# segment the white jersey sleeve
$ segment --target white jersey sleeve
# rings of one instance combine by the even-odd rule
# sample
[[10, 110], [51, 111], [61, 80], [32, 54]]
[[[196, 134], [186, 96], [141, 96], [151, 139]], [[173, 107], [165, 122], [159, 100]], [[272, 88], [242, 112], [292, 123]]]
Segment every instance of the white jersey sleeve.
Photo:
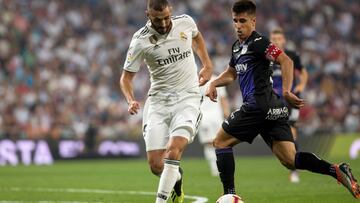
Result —
[[191, 16], [185, 14], [183, 15], [187, 17], [186, 19], [190, 22], [188, 23], [192, 26], [191, 27], [192, 38], [196, 37], [198, 35], [199, 31], [196, 24], [194, 20]]
[[143, 55], [143, 49], [140, 42], [138, 33], [135, 33], [132, 39], [127, 52], [126, 59], [124, 65], [124, 70], [131, 72], [138, 72], [140, 68], [140, 67], [144, 60]]

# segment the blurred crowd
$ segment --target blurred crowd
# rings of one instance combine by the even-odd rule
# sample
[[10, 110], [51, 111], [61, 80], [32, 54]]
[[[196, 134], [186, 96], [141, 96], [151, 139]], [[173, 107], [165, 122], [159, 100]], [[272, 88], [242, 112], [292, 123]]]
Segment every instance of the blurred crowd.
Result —
[[[146, 23], [145, 8], [146, 1], [114, 0], [0, 0], [0, 138], [65, 139], [84, 139], [96, 133], [98, 139], [137, 139], [142, 136], [141, 129], [141, 114], [131, 117], [127, 112], [127, 104], [120, 92], [118, 83], [128, 46], [133, 34]], [[309, 0], [301, 1], [273, 0], [258, 0], [257, 30], [265, 34], [275, 27], [282, 26], [288, 35], [289, 47], [299, 52], [305, 67], [309, 73], [309, 83], [302, 97], [306, 99], [308, 104], [301, 112], [301, 121], [299, 125], [302, 133], [309, 134], [339, 132], [360, 132], [360, 70], [357, 66], [360, 62], [360, 27], [355, 24], [360, 21], [360, 2], [356, 0]], [[227, 65], [235, 37], [232, 26], [231, 11], [232, 0], [218, 0], [172, 1], [174, 15], [186, 13], [193, 17], [204, 36], [217, 73], [221, 72]], [[148, 73], [145, 65], [135, 78], [135, 97], [144, 103], [149, 85]], [[227, 89], [233, 109], [241, 104], [241, 97], [235, 84]]]

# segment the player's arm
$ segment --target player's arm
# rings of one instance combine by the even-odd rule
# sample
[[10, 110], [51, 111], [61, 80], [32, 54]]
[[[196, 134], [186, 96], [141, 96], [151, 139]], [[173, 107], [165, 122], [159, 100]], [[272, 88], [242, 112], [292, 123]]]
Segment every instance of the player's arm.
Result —
[[216, 97], [217, 99], [217, 94], [216, 87], [225, 86], [233, 82], [237, 78], [237, 74], [235, 68], [228, 66], [228, 68], [216, 78], [212, 81], [210, 83], [208, 88], [206, 92], [206, 96], [208, 96], [213, 102], [217, 102]]
[[287, 102], [292, 106], [296, 108], [300, 108], [304, 106], [304, 100], [303, 100], [299, 98], [291, 92], [291, 90], [293, 79], [293, 61], [283, 52], [279, 54], [279, 55], [276, 59], [276, 61], [280, 64], [282, 75], [282, 83], [283, 95]]
[[136, 73], [137, 72], [138, 72], [143, 61], [143, 57], [141, 44], [138, 40], [138, 35], [135, 34], [129, 46], [129, 47], [124, 65], [123, 72], [120, 78], [119, 85], [120, 83], [120, 88], [129, 106], [128, 107], [128, 112], [132, 115], [137, 114], [139, 109], [140, 109], [140, 103], [136, 101], [136, 100], [134, 96], [133, 85], [133, 80]]
[[199, 58], [202, 64], [202, 67], [199, 73], [199, 82], [200, 86], [201, 86], [207, 83], [210, 79], [212, 74], [213, 68], [213, 66], [207, 51], [204, 38], [200, 32], [198, 32], [198, 33], [193, 39], [192, 43], [192, 47], [195, 52]]
[[306, 69], [306, 68], [302, 67], [300, 72], [299, 79], [299, 84], [297, 84], [294, 90], [294, 93], [299, 93], [303, 92], [306, 87], [306, 86], [308, 79], [308, 73]]
[[135, 99], [133, 91], [133, 84], [132, 82], [134, 77], [136, 73], [135, 72], [131, 72], [124, 70], [120, 78], [120, 88], [122, 92], [125, 97], [128, 104], [129, 104], [128, 111], [131, 115], [137, 114], [139, 109], [140, 109], [140, 104]]

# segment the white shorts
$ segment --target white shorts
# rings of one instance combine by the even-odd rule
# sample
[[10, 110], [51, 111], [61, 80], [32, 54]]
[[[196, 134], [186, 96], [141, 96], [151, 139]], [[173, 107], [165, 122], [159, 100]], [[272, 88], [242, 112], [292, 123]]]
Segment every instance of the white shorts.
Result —
[[201, 103], [201, 95], [196, 93], [170, 94], [159, 94], [149, 96], [144, 107], [143, 122], [143, 133], [146, 147], [146, 151], [165, 149], [170, 137], [177, 136], [185, 137], [190, 144], [192, 142], [197, 132], [197, 128], [201, 119], [200, 105]]
[[209, 118], [203, 117], [203, 118], [201, 121], [198, 132], [199, 141], [201, 144], [212, 143], [214, 138], [215, 138], [217, 133], [221, 126], [223, 121], [217, 118]]

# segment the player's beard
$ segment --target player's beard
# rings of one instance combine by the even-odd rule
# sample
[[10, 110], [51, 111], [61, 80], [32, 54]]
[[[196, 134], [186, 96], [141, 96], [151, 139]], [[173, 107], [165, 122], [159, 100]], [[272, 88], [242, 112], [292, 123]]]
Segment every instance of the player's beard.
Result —
[[172, 23], [170, 23], [169, 26], [165, 27], [158, 27], [154, 26], [154, 23], [153, 26], [158, 33], [162, 35], [169, 33], [171, 29], [172, 25]]

